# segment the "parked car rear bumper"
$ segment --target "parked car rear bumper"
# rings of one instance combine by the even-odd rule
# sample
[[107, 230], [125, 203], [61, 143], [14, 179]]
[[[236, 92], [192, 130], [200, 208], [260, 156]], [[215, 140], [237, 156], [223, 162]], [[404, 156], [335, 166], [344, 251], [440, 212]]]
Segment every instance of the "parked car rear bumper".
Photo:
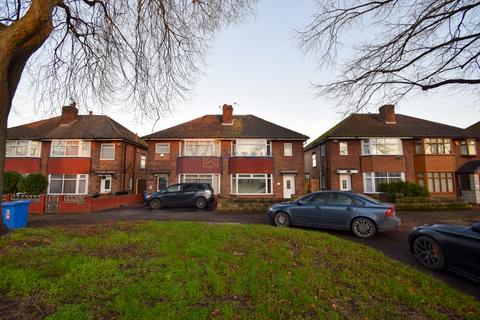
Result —
[[397, 230], [401, 225], [401, 219], [395, 216], [393, 217], [388, 217], [384, 219], [379, 223], [377, 225], [378, 231], [381, 232], [386, 231], [390, 231]]

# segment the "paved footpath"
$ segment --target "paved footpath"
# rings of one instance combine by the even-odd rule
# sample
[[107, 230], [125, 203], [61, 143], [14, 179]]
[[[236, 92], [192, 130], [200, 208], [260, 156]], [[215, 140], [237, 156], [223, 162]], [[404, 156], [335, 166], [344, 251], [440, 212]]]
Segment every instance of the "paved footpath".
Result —
[[[323, 231], [348, 240], [358, 242], [376, 249], [388, 256], [432, 275], [446, 282], [457, 289], [473, 296], [480, 300], [480, 284], [475, 284], [448, 271], [440, 272], [431, 272], [420, 265], [408, 251], [408, 232], [414, 225], [437, 223], [468, 224], [474, 221], [480, 221], [480, 211], [461, 211], [459, 212], [410, 212], [398, 213], [402, 220], [402, 227], [398, 232], [380, 233], [374, 239], [368, 240], [359, 239], [347, 232], [333, 231]], [[266, 213], [236, 214], [220, 214], [210, 210], [180, 209], [174, 209], [152, 210], [146, 207], [140, 206], [133, 208], [125, 208], [98, 213], [80, 214], [58, 214], [30, 215], [29, 220], [29, 227], [59, 226], [102, 223], [120, 221], [146, 221], [150, 220], [167, 221], [172, 220], [228, 223], [269, 224]]]

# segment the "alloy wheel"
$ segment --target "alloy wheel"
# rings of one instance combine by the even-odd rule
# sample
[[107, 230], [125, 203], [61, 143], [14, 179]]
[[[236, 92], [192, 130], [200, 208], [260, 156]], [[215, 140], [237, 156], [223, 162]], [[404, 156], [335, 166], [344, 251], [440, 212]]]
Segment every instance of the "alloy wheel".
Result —
[[376, 228], [374, 223], [370, 220], [366, 218], [358, 218], [353, 221], [352, 226], [352, 230], [354, 234], [358, 237], [363, 238], [370, 238], [374, 236], [376, 232]]
[[283, 212], [279, 212], [275, 214], [274, 219], [275, 225], [281, 227], [286, 227], [290, 226], [290, 219], [287, 213]]
[[150, 201], [150, 207], [153, 209], [160, 209], [162, 207], [162, 203], [161, 200], [157, 199], [154, 199]]
[[206, 207], [206, 203], [207, 204], [205, 199], [203, 198], [198, 198], [196, 201], [196, 206], [198, 209], [202, 209]]
[[442, 251], [438, 244], [431, 238], [426, 236], [421, 236], [415, 239], [413, 247], [415, 256], [420, 263], [426, 267], [435, 270], [439, 270], [443, 268], [445, 264], [444, 256]]

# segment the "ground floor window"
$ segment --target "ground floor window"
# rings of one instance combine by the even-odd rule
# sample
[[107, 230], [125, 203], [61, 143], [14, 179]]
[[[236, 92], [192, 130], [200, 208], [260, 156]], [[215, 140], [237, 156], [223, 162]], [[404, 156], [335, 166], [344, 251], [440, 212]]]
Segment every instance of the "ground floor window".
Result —
[[231, 180], [231, 186], [232, 194], [256, 195], [267, 194], [272, 194], [272, 174], [233, 174]]
[[405, 176], [403, 172], [367, 172], [363, 174], [364, 176], [364, 193], [377, 193], [381, 184], [386, 184], [394, 182], [403, 181], [405, 180]]
[[211, 185], [213, 189], [215, 194], [219, 194], [220, 192], [220, 175], [218, 174], [181, 174], [180, 177], [180, 182], [185, 183], [204, 183], [209, 184]]
[[84, 174], [49, 174], [49, 194], [87, 194], [88, 188], [88, 175]]
[[450, 193], [454, 192], [453, 173], [437, 172], [430, 172], [426, 174], [427, 176], [427, 184], [429, 192], [434, 193], [443, 193], [447, 192]]

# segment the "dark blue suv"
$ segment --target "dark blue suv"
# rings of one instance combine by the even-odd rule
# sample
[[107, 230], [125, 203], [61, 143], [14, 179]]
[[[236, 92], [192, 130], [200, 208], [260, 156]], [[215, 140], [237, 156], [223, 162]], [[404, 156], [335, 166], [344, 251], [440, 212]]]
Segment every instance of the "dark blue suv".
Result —
[[214, 201], [214, 193], [213, 189], [209, 184], [203, 183], [181, 183], [172, 185], [158, 192], [155, 192], [147, 196], [145, 200], [145, 204], [150, 206], [153, 209], [159, 209], [168, 206], [194, 206], [200, 209], [206, 208], [210, 203]]

